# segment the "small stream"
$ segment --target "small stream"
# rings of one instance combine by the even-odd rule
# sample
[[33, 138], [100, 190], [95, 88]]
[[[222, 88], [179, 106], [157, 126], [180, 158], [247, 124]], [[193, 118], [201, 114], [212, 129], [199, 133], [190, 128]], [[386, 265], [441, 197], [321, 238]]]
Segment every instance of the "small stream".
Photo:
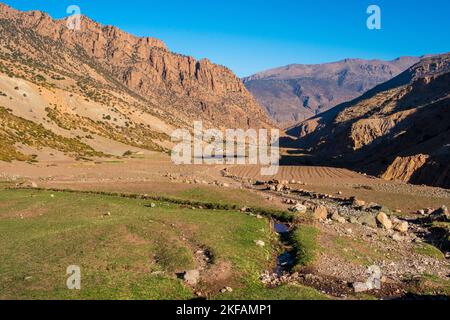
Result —
[[291, 236], [290, 232], [291, 232], [289, 225], [274, 220], [274, 229], [280, 236], [280, 240], [283, 246], [283, 251], [277, 258], [277, 264], [274, 271], [277, 275], [281, 275], [285, 273], [289, 273], [294, 265], [295, 263], [295, 251], [291, 245]]

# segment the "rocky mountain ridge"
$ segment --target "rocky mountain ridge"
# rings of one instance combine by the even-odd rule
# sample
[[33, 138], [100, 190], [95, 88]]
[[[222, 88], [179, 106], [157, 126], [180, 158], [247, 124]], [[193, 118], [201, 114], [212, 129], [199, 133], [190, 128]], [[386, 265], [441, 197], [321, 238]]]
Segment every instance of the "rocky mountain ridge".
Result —
[[[0, 3], [0, 89], [5, 95], [0, 96], [0, 106], [13, 115], [43, 125], [45, 129], [76, 140], [78, 136], [83, 138], [79, 141], [91, 145], [102, 145], [96, 142], [99, 136], [121, 143], [153, 150], [167, 149], [170, 144], [170, 133], [176, 128], [192, 128], [193, 120], [203, 120], [205, 128], [267, 128], [273, 126], [272, 122], [246, 89], [241, 80], [227, 68], [213, 63], [206, 59], [200, 60], [171, 52], [162, 41], [152, 38], [139, 38], [111, 26], [104, 26], [82, 15], [79, 30], [67, 28], [67, 19], [55, 20], [45, 13], [37, 11], [22, 12]], [[89, 132], [93, 139], [86, 139], [80, 132]], [[28, 107], [32, 112], [23, 112]], [[4, 129], [11, 136], [10, 129]]]
[[407, 182], [445, 187], [450, 188], [450, 119], [448, 113], [450, 102], [450, 53], [424, 59], [395, 78], [376, 87], [357, 99], [339, 106], [291, 128], [288, 133], [297, 137], [298, 146], [308, 150], [319, 158], [327, 159], [337, 164], [360, 170], [389, 179], [401, 180]]
[[415, 57], [401, 57], [391, 61], [352, 59], [346, 59], [341, 61], [323, 64], [309, 65], [294, 64], [262, 72], [243, 79], [247, 88], [264, 107], [274, 120], [285, 126], [305, 120], [329, 109], [339, 104], [356, 98], [375, 86], [391, 79], [401, 73], [406, 69], [421, 60]]

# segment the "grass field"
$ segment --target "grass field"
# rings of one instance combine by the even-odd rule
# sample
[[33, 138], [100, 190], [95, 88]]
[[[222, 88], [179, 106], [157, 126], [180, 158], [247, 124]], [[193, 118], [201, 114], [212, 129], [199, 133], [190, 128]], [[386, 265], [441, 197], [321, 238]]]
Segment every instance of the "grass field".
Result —
[[[327, 298], [313, 289], [300, 286], [283, 286], [270, 290], [261, 284], [259, 276], [264, 270], [270, 270], [277, 252], [277, 236], [271, 231], [269, 219], [259, 219], [235, 210], [193, 209], [189, 206], [167, 202], [155, 202], [156, 207], [150, 208], [148, 200], [132, 199], [108, 195], [30, 190], [0, 190], [0, 288], [0, 299], [194, 299], [197, 288], [188, 287], [176, 274], [196, 267], [197, 263], [195, 253], [200, 249], [207, 249], [213, 258], [198, 287], [214, 288], [208, 294], [211, 299], [320, 299]], [[69, 291], [66, 286], [66, 270], [69, 265], [78, 265], [81, 269], [81, 291]], [[232, 286], [233, 292], [219, 293], [224, 286]], [[267, 244], [262, 248], [255, 245], [255, 240], [262, 240]]]

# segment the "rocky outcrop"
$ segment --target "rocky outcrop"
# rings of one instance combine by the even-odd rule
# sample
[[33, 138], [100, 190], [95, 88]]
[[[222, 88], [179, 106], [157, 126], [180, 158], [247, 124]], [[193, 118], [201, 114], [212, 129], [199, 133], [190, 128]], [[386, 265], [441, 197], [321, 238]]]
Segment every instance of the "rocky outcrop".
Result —
[[214, 64], [206, 59], [198, 61], [193, 58], [171, 52], [162, 41], [152, 38], [139, 38], [111, 26], [104, 26], [82, 15], [79, 31], [68, 29], [66, 19], [55, 20], [46, 14], [38, 11], [20, 12], [0, 3], [0, 27], [2, 51], [20, 55], [22, 60], [35, 61], [35, 64], [45, 65], [77, 80], [90, 80], [139, 97], [154, 108], [159, 109], [181, 119], [181, 122], [192, 122], [192, 120], [205, 120], [205, 126], [213, 126], [221, 128], [266, 128], [273, 125], [265, 113], [247, 91], [241, 80], [225, 67]]

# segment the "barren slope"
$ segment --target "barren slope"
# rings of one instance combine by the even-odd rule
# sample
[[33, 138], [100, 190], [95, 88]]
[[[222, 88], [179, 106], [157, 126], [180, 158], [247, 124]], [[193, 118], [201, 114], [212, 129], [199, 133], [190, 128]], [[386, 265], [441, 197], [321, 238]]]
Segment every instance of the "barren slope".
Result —
[[262, 72], [244, 79], [244, 83], [249, 90], [264, 107], [273, 119], [282, 124], [287, 125], [304, 120], [344, 102], [349, 101], [359, 96], [368, 90], [396, 76], [412, 65], [418, 62], [420, 58], [410, 57], [402, 57], [392, 61], [349, 59], [338, 62], [314, 65], [291, 65]]
[[335, 163], [355, 168], [390, 179], [396, 179], [414, 183], [450, 187], [450, 130], [450, 118], [448, 114], [450, 99], [450, 54], [444, 54], [439, 56], [426, 58], [397, 77], [375, 88], [356, 100], [339, 106], [323, 114], [304, 122], [289, 130], [289, 134], [299, 136], [299, 146], [306, 148], [319, 157], [328, 159]]
[[[67, 138], [82, 144], [84, 149], [91, 148], [97, 151], [120, 156], [129, 149], [136, 151], [149, 150], [164, 151], [170, 146], [170, 133], [177, 127], [192, 127], [193, 120], [204, 120], [204, 127], [231, 128], [255, 128], [270, 127], [270, 121], [264, 112], [247, 91], [241, 81], [228, 69], [205, 60], [197, 61], [193, 58], [173, 53], [159, 40], [151, 38], [138, 38], [111, 26], [103, 26], [83, 16], [80, 30], [69, 30], [66, 20], [54, 20], [46, 14], [38, 11], [20, 12], [0, 3], [0, 104], [4, 113], [18, 121], [28, 120], [57, 135], [58, 139]], [[12, 128], [3, 121], [0, 132], [6, 153], [0, 160], [27, 159], [29, 155], [17, 150], [19, 143], [37, 149], [49, 145], [22, 140], [22, 135], [30, 133]], [[85, 156], [85, 152], [74, 150], [67, 146], [56, 149], [73, 151], [79, 156]], [[35, 150], [32, 154], [40, 153]]]

